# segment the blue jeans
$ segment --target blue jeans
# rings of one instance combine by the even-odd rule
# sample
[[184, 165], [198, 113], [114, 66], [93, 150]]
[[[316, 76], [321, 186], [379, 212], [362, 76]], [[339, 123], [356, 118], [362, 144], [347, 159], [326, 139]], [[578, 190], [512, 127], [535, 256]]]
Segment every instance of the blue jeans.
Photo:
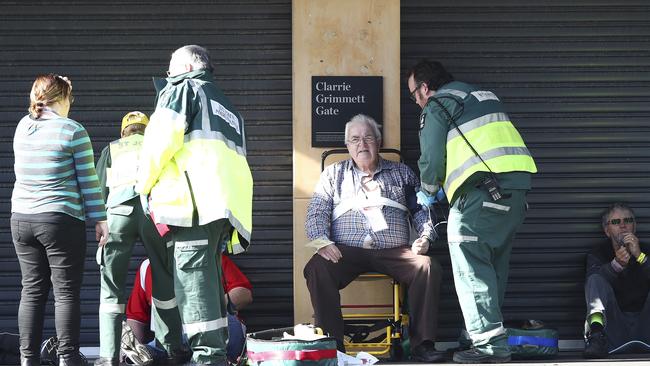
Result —
[[28, 359], [38, 359], [40, 355], [40, 345], [42, 340], [45, 310], [50, 288], [53, 288], [55, 307], [55, 326], [59, 342], [58, 353], [63, 356], [78, 354], [81, 316], [80, 305], [80, 290], [82, 282], [86, 249], [86, 241], [85, 222], [71, 218], [64, 223], [51, 223], [22, 221], [11, 218], [12, 238], [19, 261], [22, 275], [22, 291], [18, 314], [21, 357]]

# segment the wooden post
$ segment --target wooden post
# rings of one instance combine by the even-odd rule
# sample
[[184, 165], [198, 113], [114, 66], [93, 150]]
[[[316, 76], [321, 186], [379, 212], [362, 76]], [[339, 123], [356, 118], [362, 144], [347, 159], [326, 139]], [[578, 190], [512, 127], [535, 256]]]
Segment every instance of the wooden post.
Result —
[[[294, 302], [295, 322], [313, 322], [311, 304], [303, 275], [304, 266], [314, 252], [304, 246], [307, 241], [304, 226], [306, 210], [320, 173], [320, 156], [324, 148], [311, 148], [311, 76], [382, 76], [384, 84], [384, 120], [379, 122], [384, 124], [383, 135], [384, 147], [400, 148], [400, 0], [294, 0], [292, 5], [293, 63], [293, 180]], [[390, 286], [382, 286], [385, 290], [378, 291], [363, 283], [360, 289], [355, 289], [355, 299], [362, 298], [385, 303], [391, 294]], [[380, 297], [370, 299], [380, 291]], [[344, 301], [350, 297], [343, 294]]]

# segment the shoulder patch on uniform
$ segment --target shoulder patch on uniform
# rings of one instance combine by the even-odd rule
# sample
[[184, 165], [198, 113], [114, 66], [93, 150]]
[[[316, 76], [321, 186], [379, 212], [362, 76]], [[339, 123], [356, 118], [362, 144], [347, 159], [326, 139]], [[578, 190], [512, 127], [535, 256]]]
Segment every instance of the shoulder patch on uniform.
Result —
[[422, 113], [420, 117], [420, 121], [419, 128], [421, 130], [423, 129], [425, 125], [426, 113]]

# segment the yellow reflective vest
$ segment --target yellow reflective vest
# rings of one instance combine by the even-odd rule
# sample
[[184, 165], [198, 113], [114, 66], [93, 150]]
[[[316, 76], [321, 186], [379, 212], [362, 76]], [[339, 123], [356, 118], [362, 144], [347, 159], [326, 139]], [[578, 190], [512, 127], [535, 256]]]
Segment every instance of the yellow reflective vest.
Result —
[[[441, 87], [426, 105], [420, 118], [420, 139], [422, 155], [418, 163], [421, 171], [422, 187], [434, 194], [441, 183], [451, 203], [456, 199], [455, 195], [464, 182], [475, 173], [491, 171], [495, 173], [518, 172], [536, 173], [537, 169], [533, 159], [523, 140], [505, 112], [501, 103], [494, 93], [478, 89], [468, 84], [455, 81]], [[458, 129], [449, 120], [449, 115], [457, 123]], [[468, 142], [481, 157], [480, 159], [469, 146]]]
[[136, 188], [137, 192], [150, 195], [150, 207], [157, 223], [188, 227], [192, 226], [193, 213], [196, 209], [199, 226], [221, 219], [228, 219], [239, 235], [240, 243], [236, 243], [233, 252], [237, 253], [245, 249], [250, 241], [252, 226], [252, 210], [253, 180], [246, 158], [244, 127], [243, 119], [215, 83], [211, 74], [205, 70], [197, 70], [164, 80], [155, 81], [159, 89], [156, 108], [145, 131], [143, 147], [140, 156], [141, 163]]

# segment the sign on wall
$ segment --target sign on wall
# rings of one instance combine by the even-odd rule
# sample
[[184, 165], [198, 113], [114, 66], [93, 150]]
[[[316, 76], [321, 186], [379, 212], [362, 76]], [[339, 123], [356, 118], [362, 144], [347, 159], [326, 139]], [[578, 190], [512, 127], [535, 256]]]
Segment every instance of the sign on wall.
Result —
[[365, 114], [375, 119], [383, 131], [383, 80], [382, 76], [312, 76], [312, 147], [344, 147], [344, 126], [355, 114]]

